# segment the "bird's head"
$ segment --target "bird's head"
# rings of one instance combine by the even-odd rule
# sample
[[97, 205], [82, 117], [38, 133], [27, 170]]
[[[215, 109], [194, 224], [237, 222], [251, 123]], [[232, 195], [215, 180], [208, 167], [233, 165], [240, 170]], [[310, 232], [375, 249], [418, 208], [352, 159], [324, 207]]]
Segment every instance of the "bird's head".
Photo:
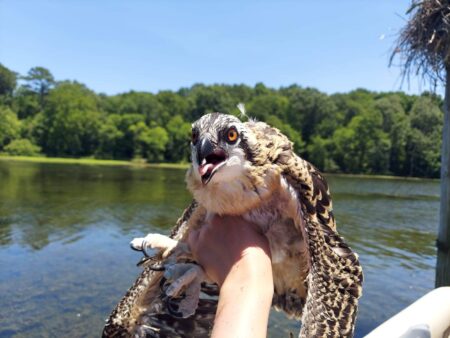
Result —
[[193, 178], [200, 182], [203, 186], [230, 182], [238, 176], [241, 176], [245, 170], [246, 164], [248, 167], [251, 155], [247, 137], [248, 131], [243, 123], [237, 118], [231, 115], [226, 115], [218, 113], [211, 113], [203, 116], [192, 125], [191, 152]]
[[192, 164], [187, 173], [186, 180], [188, 188], [193, 194], [195, 199], [203, 205], [207, 210], [221, 214], [240, 214], [254, 207], [271, 194], [279, 180], [280, 169], [274, 164], [273, 159], [278, 156], [276, 143], [275, 130], [264, 123], [251, 121], [244, 123], [234, 116], [217, 113], [212, 113], [204, 116], [192, 124], [191, 156]]

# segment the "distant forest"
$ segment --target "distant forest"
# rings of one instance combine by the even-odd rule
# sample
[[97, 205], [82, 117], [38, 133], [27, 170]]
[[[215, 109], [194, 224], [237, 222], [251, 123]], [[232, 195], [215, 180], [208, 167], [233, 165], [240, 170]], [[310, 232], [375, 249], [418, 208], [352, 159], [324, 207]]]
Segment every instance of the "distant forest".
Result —
[[373, 92], [363, 89], [330, 95], [313, 88], [305, 88], [295, 85], [273, 89], [259, 83], [252, 87], [245, 85], [208, 85], [198, 84], [175, 91], [161, 91], [155, 94], [135, 91], [114, 95], [97, 94], [82, 84], [74, 81], [56, 81], [49, 70], [41, 67], [32, 68], [26, 75], [21, 75], [0, 64], [0, 153], [14, 155], [61, 157], [92, 157], [102, 159], [140, 159], [150, 162], [187, 162], [189, 154], [190, 124], [204, 114], [216, 111], [238, 115], [237, 103], [245, 103], [248, 115], [278, 128], [295, 143], [296, 152], [325, 172], [369, 174], [384, 174], [421, 177], [439, 177], [442, 122], [443, 124], [442, 97], [429, 93], [418, 96], [397, 92]]

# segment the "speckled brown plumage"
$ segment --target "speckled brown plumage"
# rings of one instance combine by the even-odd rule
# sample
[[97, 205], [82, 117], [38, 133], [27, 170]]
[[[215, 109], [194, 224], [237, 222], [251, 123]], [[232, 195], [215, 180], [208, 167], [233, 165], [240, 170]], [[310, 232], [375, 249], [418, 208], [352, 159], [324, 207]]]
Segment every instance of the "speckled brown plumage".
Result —
[[[195, 123], [193, 127], [210, 132], [212, 128], [220, 129], [230, 124], [238, 125], [242, 140], [239, 145], [247, 164], [241, 175], [226, 186], [210, 184], [202, 185], [192, 168], [188, 171], [186, 180], [195, 200], [184, 213], [171, 233], [171, 237], [184, 242], [189, 231], [202, 225], [208, 213], [239, 215], [260, 225], [271, 245], [275, 292], [273, 302], [276, 309], [282, 310], [292, 317], [303, 320], [300, 337], [352, 337], [358, 299], [361, 295], [362, 271], [357, 256], [337, 233], [329, 189], [323, 175], [312, 165], [295, 154], [291, 142], [278, 130], [264, 123], [251, 121], [242, 123], [234, 117], [218, 114], [210, 114]], [[104, 337], [146, 336], [151, 337], [207, 337], [212, 324], [217, 297], [202, 299], [194, 316], [186, 319], [173, 318], [167, 312], [167, 297], [161, 287], [163, 281], [162, 272], [152, 270], [152, 264], [161, 264], [161, 255], [145, 263], [143, 272], [109, 317], [104, 332]], [[217, 286], [205, 285], [203, 291], [217, 295]]]

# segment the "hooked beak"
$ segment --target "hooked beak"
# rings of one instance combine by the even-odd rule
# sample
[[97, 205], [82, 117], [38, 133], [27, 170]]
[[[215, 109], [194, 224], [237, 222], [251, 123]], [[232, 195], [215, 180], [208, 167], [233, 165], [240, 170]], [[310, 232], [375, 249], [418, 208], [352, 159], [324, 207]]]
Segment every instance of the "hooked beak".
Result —
[[207, 136], [206, 136], [199, 140], [196, 146], [197, 151], [198, 165], [199, 165], [198, 170], [202, 180], [202, 183], [206, 185], [212, 178], [219, 168], [224, 164], [227, 159], [226, 153], [223, 149], [219, 147], [214, 145]]

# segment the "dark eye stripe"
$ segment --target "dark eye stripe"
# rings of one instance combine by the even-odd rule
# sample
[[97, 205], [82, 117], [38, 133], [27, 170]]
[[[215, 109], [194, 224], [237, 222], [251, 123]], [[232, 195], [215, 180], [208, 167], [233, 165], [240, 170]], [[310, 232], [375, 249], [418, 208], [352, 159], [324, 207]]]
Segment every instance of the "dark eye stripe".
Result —
[[198, 130], [196, 128], [192, 130], [191, 140], [193, 145], [195, 145], [197, 143], [199, 134]]

